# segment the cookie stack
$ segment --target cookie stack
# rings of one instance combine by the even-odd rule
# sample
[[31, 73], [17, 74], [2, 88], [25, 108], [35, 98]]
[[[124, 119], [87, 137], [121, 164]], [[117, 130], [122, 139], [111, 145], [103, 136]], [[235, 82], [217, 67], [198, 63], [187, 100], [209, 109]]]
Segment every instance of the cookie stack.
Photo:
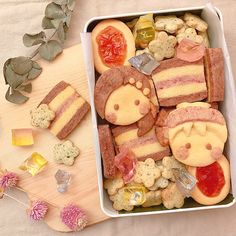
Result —
[[[98, 120], [98, 129], [101, 154], [103, 162], [104, 188], [107, 190], [115, 210], [131, 211], [136, 207], [149, 207], [163, 204], [168, 209], [184, 207], [184, 200], [187, 195], [183, 188], [180, 188], [179, 179], [176, 175], [176, 169], [192, 176], [195, 181], [190, 195], [197, 202], [204, 205], [212, 205], [221, 201], [229, 194], [230, 183], [229, 164], [227, 158], [223, 155], [224, 147], [227, 137], [227, 128], [225, 119], [218, 109], [218, 103], [224, 101], [224, 60], [222, 50], [218, 48], [210, 48], [207, 31], [208, 25], [198, 16], [191, 13], [185, 13], [181, 18], [174, 15], [156, 16], [154, 19], [151, 13], [126, 24], [130, 29], [128, 34], [127, 28], [122, 32], [117, 28], [117, 21], [110, 20], [99, 23], [92, 32], [94, 45], [99, 43], [100, 36], [110, 38], [110, 32], [119, 33], [119, 40], [114, 41], [110, 40], [107, 48], [110, 52], [109, 56], [113, 61], [111, 66], [106, 63], [106, 68], [96, 64], [96, 69], [100, 74], [97, 78], [94, 93], [95, 108], [102, 121]], [[140, 64], [132, 67], [125, 62], [116, 62], [116, 55], [119, 59], [127, 48], [136, 44], [136, 55], [148, 54], [158, 62], [159, 66], [148, 75], [142, 71]], [[104, 62], [103, 54], [95, 52], [94, 56], [96, 61], [100, 60]], [[122, 37], [128, 40], [125, 48], [121, 41]], [[130, 33], [133, 33], [133, 44], [130, 41]], [[98, 52], [100, 47], [95, 47]], [[135, 56], [129, 54], [129, 58]], [[143, 26], [149, 25], [148, 29]]]

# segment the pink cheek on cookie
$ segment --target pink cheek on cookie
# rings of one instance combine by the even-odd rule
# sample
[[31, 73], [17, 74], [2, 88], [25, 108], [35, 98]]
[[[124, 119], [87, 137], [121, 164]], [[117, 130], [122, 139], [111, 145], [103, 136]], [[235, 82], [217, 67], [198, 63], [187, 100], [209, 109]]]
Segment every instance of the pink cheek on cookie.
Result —
[[180, 159], [184, 160], [188, 158], [189, 152], [188, 148], [184, 147], [186, 146], [181, 146], [176, 152], [176, 156], [179, 160]]
[[211, 157], [216, 160], [220, 158], [222, 156], [222, 152], [223, 152], [221, 148], [217, 147], [215, 148], [213, 148], [211, 152]]
[[145, 115], [149, 112], [150, 108], [146, 103], [141, 103], [139, 106], [139, 110], [140, 114]]
[[117, 119], [117, 117], [115, 113], [108, 113], [105, 118], [110, 122], [113, 123], [115, 123]]

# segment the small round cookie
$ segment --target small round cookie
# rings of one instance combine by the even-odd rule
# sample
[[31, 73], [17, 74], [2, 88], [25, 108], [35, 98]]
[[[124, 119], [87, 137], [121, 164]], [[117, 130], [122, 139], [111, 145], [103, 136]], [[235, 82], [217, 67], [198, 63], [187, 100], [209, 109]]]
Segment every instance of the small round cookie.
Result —
[[226, 157], [222, 156], [217, 161], [208, 166], [202, 167], [189, 167], [188, 170], [196, 179], [197, 183], [192, 192], [191, 193], [191, 197], [197, 202], [204, 205], [213, 205], [218, 203], [225, 199], [228, 194], [230, 190], [230, 172], [229, 163]]
[[120, 188], [124, 187], [124, 182], [122, 177], [117, 177], [113, 179], [105, 179], [104, 184], [104, 188], [108, 190], [107, 191], [109, 195], [113, 195], [117, 193]]
[[126, 24], [121, 21], [112, 19], [110, 20], [104, 20], [97, 24], [92, 31], [92, 38], [94, 61], [96, 70], [101, 74], [105, 71], [111, 68], [124, 65], [129, 65], [128, 59], [135, 55], [135, 44], [132, 32], [131, 31]]

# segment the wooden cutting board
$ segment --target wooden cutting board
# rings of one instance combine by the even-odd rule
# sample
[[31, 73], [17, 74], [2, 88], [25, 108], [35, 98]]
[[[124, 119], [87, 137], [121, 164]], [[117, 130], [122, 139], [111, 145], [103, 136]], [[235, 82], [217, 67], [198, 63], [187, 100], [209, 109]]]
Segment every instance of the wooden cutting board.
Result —
[[[52, 151], [54, 144], [61, 142], [47, 130], [33, 129], [34, 134], [35, 144], [31, 147], [15, 147], [11, 145], [11, 129], [18, 128], [31, 128], [29, 112], [32, 108], [36, 107], [53, 86], [62, 80], [72, 84], [83, 97], [89, 101], [87, 81], [81, 45], [77, 45], [67, 49], [54, 61], [50, 63], [43, 61], [39, 62], [43, 69], [42, 74], [33, 83], [33, 90], [28, 101], [22, 105], [15, 105], [8, 102], [4, 98], [6, 89], [3, 78], [1, 79], [0, 86], [0, 145], [1, 149], [0, 162], [0, 168], [7, 169], [19, 173], [20, 177], [19, 187], [26, 192], [30, 199], [39, 199], [44, 200], [50, 203], [50, 209], [44, 221], [52, 228], [58, 231], [68, 232], [71, 230], [62, 223], [59, 216], [61, 208], [69, 203], [74, 203], [85, 209], [88, 215], [90, 225], [100, 222], [109, 218], [100, 209], [99, 197], [97, 179], [95, 154], [93, 141], [92, 130], [91, 113], [89, 112], [74, 132], [68, 138], [81, 149], [81, 154], [76, 160], [74, 165], [70, 167], [54, 163]], [[38, 152], [48, 160], [48, 166], [40, 173], [34, 177], [18, 168], [21, 163], [34, 152]], [[54, 176], [58, 169], [66, 170], [72, 174], [72, 180], [67, 192], [63, 194], [57, 192], [56, 183]]]

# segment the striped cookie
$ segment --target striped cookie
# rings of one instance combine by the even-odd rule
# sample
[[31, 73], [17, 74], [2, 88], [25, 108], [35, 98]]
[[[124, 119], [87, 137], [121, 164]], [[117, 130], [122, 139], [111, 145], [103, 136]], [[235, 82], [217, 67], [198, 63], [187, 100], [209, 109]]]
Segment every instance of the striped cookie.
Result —
[[189, 62], [183, 61], [177, 58], [173, 58], [168, 60], [162, 61], [159, 67], [154, 71], [152, 76], [155, 86], [160, 106], [174, 106], [180, 103], [185, 102], [189, 102], [200, 101], [207, 97], [207, 89], [205, 80], [204, 71], [203, 59], [195, 62]]
[[101, 153], [103, 164], [104, 176], [109, 179], [110, 178], [115, 178], [116, 174], [115, 160], [115, 151], [113, 143], [113, 139], [109, 125], [99, 125], [98, 128], [99, 138]]
[[223, 101], [224, 99], [224, 62], [223, 53], [221, 48], [207, 48], [205, 52], [204, 62], [205, 64], [206, 79], [207, 83], [208, 91], [208, 96], [207, 101], [210, 102], [214, 102]]
[[131, 124], [133, 125], [125, 126], [119, 126], [113, 129], [112, 130], [113, 135], [117, 146], [119, 151], [120, 151], [124, 148], [130, 148], [140, 162], [141, 161], [148, 159], [146, 158], [151, 158], [155, 160], [157, 160], [161, 159], [165, 156], [167, 156], [171, 153], [169, 147], [165, 147], [161, 146], [156, 137], [154, 128], [149, 132], [143, 136], [142, 137], [138, 137], [138, 128], [136, 124]]
[[77, 126], [85, 115], [89, 111], [90, 107], [89, 103], [77, 93], [75, 89], [69, 84], [63, 81], [61, 81], [55, 86], [41, 102], [40, 104], [47, 104], [51, 110], [55, 112], [55, 118], [51, 124], [49, 128], [52, 133], [60, 139], [65, 139]]

